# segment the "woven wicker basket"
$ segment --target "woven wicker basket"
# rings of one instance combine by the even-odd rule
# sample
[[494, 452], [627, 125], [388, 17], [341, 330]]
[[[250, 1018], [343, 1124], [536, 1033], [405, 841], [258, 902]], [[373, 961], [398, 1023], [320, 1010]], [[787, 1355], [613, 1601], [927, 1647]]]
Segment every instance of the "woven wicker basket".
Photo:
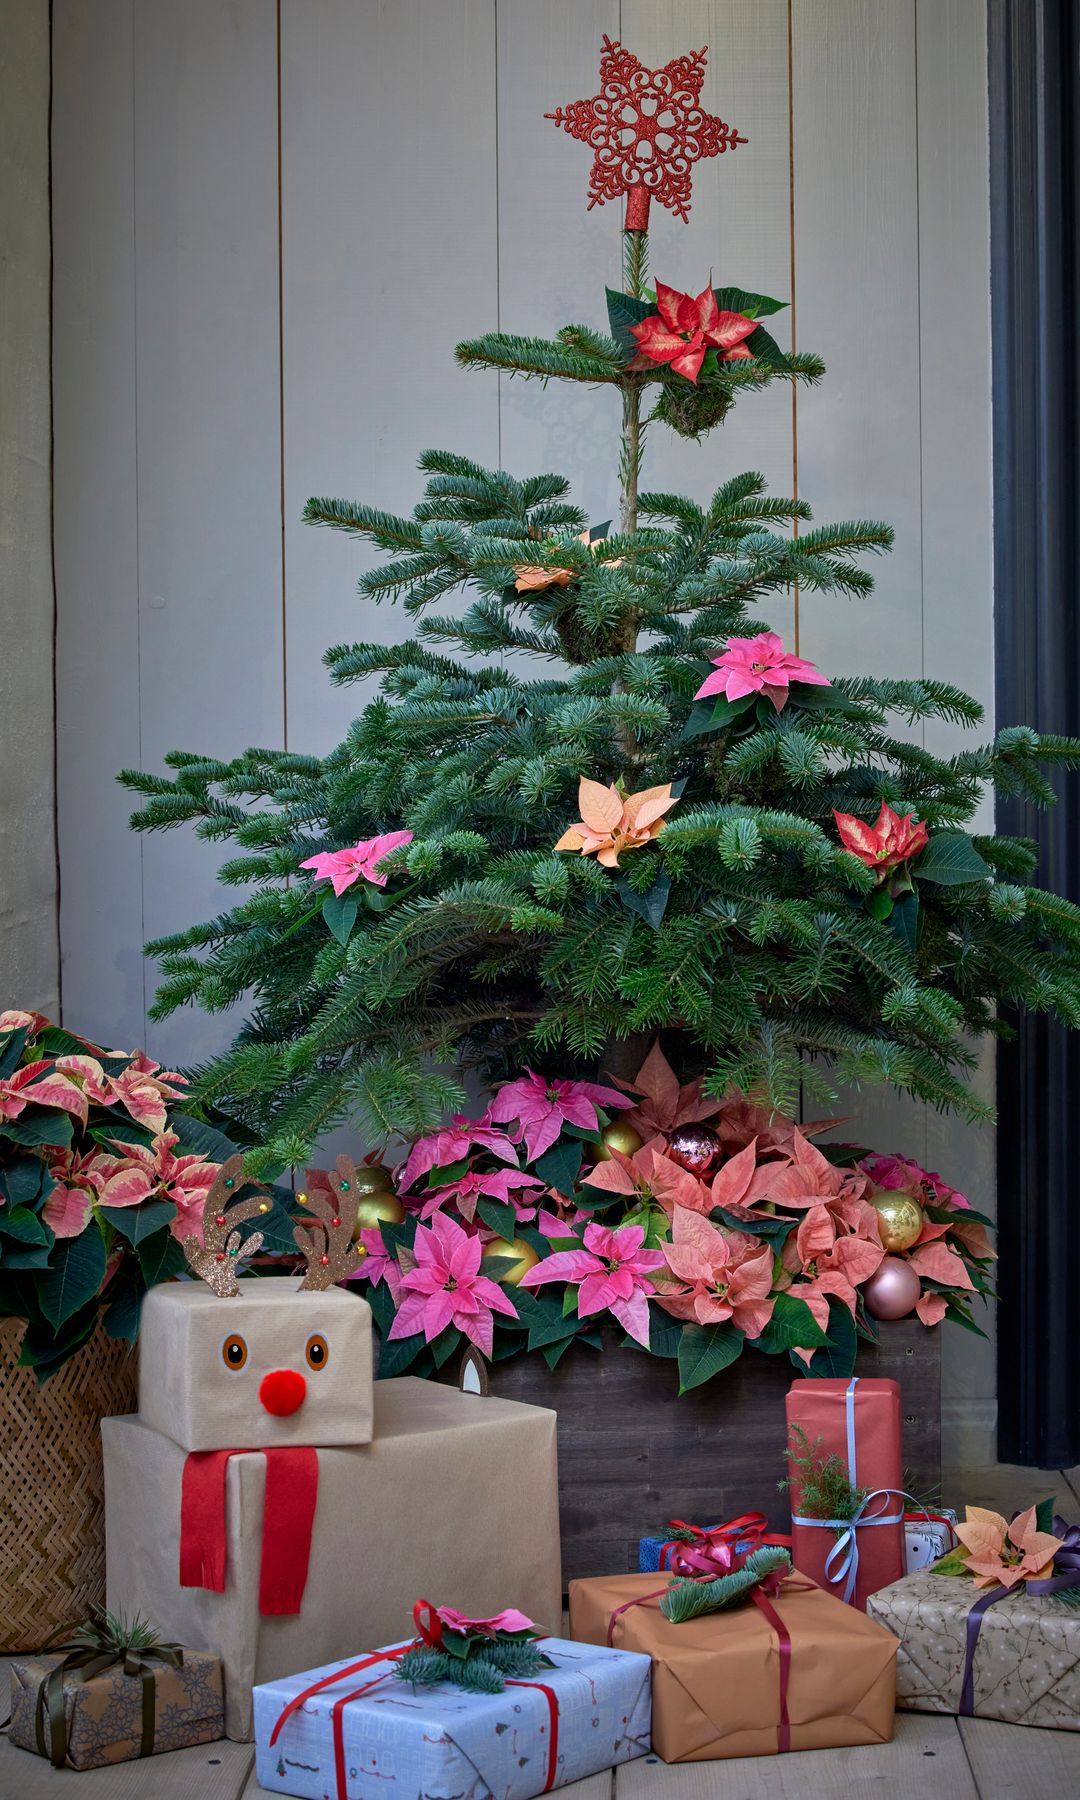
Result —
[[84, 1619], [91, 1603], [104, 1600], [105, 1572], [103, 1473], [100, 1433], [101, 1417], [135, 1410], [137, 1357], [129, 1345], [107, 1338], [101, 1330], [40, 1388], [32, 1370], [16, 1366], [24, 1324], [7, 1318], [0, 1325], [0, 1654], [36, 1648], [54, 1631]]

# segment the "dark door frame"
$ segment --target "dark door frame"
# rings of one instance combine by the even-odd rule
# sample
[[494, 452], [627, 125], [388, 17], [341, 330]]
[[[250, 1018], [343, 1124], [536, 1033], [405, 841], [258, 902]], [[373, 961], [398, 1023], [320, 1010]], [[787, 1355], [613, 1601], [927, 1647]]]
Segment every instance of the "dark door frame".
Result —
[[[1080, 734], [1080, 431], [1077, 108], [1080, 97], [1080, 7], [1077, 0], [988, 0], [992, 314], [993, 318], [996, 704], [998, 728], [1027, 721], [1045, 732]], [[1016, 1041], [1000, 1050], [998, 1063], [999, 1327], [999, 1453], [1003, 1460], [1043, 1467], [1073, 1467], [1080, 1459], [1080, 1039], [1040, 1015], [1018, 1020]], [[999, 830], [1038, 839], [1042, 881], [1080, 902], [1080, 796], [1075, 775], [1054, 782], [1063, 802], [1046, 814], [1015, 799], [998, 803]]]

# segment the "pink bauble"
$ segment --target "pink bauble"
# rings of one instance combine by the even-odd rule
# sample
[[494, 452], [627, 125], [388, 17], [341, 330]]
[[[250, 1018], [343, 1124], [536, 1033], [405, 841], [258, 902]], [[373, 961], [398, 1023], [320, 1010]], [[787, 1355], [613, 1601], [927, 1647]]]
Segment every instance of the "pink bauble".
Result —
[[861, 1287], [866, 1309], [873, 1317], [883, 1320], [901, 1319], [911, 1313], [919, 1296], [921, 1288], [920, 1278], [909, 1262], [896, 1256], [886, 1255], [875, 1272]]

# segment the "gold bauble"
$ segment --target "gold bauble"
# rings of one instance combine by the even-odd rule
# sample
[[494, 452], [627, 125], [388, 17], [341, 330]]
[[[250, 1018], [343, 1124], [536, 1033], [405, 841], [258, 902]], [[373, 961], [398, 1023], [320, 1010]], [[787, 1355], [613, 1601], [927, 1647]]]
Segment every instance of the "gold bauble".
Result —
[[369, 1194], [395, 1191], [392, 1172], [380, 1164], [355, 1164], [355, 1179], [352, 1190], [362, 1197]]
[[644, 1140], [634, 1128], [617, 1119], [601, 1129], [601, 1145], [594, 1147], [597, 1162], [611, 1160], [611, 1150], [614, 1149], [629, 1157], [642, 1148]]
[[[380, 1188], [362, 1194], [358, 1203], [356, 1224], [353, 1233], [354, 1241], [363, 1229], [372, 1229], [383, 1223], [401, 1223], [406, 1217], [405, 1211], [397, 1195], [390, 1191]], [[360, 1173], [358, 1169], [358, 1187]]]
[[921, 1207], [913, 1195], [905, 1190], [893, 1190], [877, 1188], [867, 1196], [878, 1214], [878, 1231], [884, 1249], [891, 1254], [910, 1248], [919, 1237], [925, 1223], [925, 1216]]
[[495, 1238], [484, 1246], [481, 1256], [481, 1265], [495, 1258], [513, 1259], [511, 1266], [495, 1273], [493, 1278], [505, 1285], [516, 1286], [527, 1272], [540, 1261], [540, 1257], [529, 1243], [517, 1238], [510, 1240]]

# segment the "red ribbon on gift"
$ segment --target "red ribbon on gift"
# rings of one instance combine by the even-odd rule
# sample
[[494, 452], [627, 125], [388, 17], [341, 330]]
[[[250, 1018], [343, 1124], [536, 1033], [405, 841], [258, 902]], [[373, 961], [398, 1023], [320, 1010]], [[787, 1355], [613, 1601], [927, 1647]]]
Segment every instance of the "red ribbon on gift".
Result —
[[[685, 1577], [707, 1574], [711, 1578], [727, 1573], [740, 1564], [745, 1555], [763, 1545], [791, 1547], [791, 1535], [769, 1534], [767, 1518], [762, 1512], [751, 1512], [714, 1527], [706, 1528], [677, 1519], [669, 1519], [668, 1528], [692, 1535], [671, 1540], [662, 1544], [659, 1555], [659, 1568]], [[737, 1552], [737, 1546], [741, 1543], [748, 1545], [747, 1551]]]
[[[287, 1720], [316, 1694], [348, 1677], [384, 1662], [396, 1663], [410, 1651], [425, 1646], [436, 1648], [442, 1643], [442, 1623], [434, 1606], [422, 1598], [413, 1605], [413, 1620], [418, 1636], [399, 1647], [370, 1654], [319, 1679], [294, 1697], [281, 1712], [272, 1729], [268, 1747], [272, 1748]], [[392, 1667], [336, 1700], [332, 1708], [331, 1717], [337, 1800], [347, 1800], [343, 1718], [345, 1708], [394, 1674]], [[532, 1687], [544, 1696], [548, 1706], [550, 1729], [548, 1762], [544, 1793], [555, 1787], [558, 1762], [559, 1719], [558, 1696], [552, 1688], [542, 1683], [507, 1679], [505, 1686]]]

